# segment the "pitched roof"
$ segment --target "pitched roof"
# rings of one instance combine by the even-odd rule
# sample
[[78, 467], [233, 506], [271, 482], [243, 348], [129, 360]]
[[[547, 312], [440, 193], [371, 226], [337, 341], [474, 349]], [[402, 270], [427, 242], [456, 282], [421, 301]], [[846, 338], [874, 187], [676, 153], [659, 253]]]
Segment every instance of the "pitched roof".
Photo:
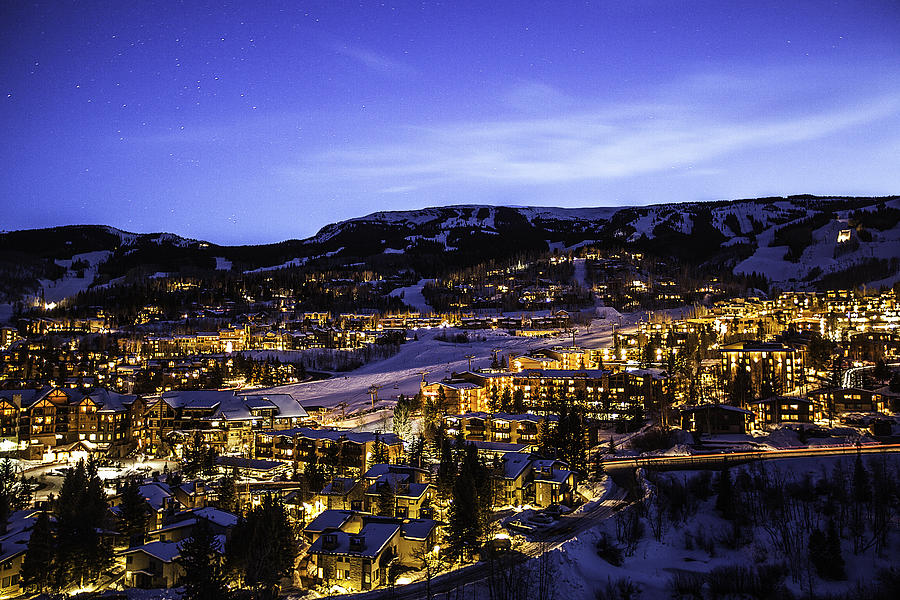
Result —
[[[328, 532], [336, 537], [336, 546], [325, 549], [326, 541], [325, 535], [319, 537], [309, 549], [309, 553], [322, 554], [338, 554], [374, 558], [378, 556], [390, 541], [401, 529], [401, 524], [396, 522], [367, 522], [358, 534], [351, 534], [342, 531]], [[363, 545], [358, 548], [351, 549], [351, 538], [358, 538], [363, 540]]]
[[330, 529], [338, 529], [346, 523], [353, 515], [353, 511], [329, 509], [322, 512], [312, 521], [304, 527], [304, 532], [317, 533]]

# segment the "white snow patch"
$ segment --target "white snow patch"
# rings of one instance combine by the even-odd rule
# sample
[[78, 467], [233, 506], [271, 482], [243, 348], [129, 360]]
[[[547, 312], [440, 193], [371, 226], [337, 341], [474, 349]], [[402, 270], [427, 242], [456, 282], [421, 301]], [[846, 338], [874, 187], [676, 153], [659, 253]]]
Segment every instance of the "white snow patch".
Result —
[[232, 267], [232, 262], [223, 257], [215, 257], [216, 263], [215, 269], [218, 270], [229, 271]]

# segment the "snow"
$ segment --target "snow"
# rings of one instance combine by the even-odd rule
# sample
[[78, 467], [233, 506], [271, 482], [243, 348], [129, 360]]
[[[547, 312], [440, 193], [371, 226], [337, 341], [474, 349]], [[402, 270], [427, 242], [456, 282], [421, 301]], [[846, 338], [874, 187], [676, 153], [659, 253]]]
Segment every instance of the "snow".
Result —
[[[44, 302], [59, 302], [65, 298], [73, 296], [88, 289], [93, 284], [100, 264], [108, 260], [112, 253], [108, 251], [95, 251], [75, 255], [68, 259], [58, 259], [53, 261], [58, 265], [67, 269], [66, 273], [60, 278], [56, 280], [39, 280], [43, 293]], [[72, 263], [77, 262], [86, 262], [88, 266], [83, 269], [83, 277], [78, 277], [77, 272], [71, 269]]]
[[588, 287], [586, 281], [586, 260], [583, 258], [577, 258], [573, 260], [574, 266], [574, 270], [573, 277], [574, 281], [584, 288]]
[[[776, 225], [772, 224], [757, 236], [758, 247], [755, 253], [734, 267], [734, 273], [748, 273], [755, 272], [764, 273], [775, 283], [783, 286], [789, 282], [799, 282], [817, 267], [824, 274], [845, 269], [860, 261], [873, 258], [895, 258], [900, 244], [900, 226], [881, 232], [871, 231], [873, 238], [869, 243], [856, 238], [859, 243], [856, 250], [843, 252], [835, 259], [837, 232], [848, 227], [845, 220], [837, 219], [831, 221], [813, 232], [813, 242], [805, 250], [796, 264], [785, 260], [786, 246], [769, 247], [777, 228], [809, 217], [813, 212], [803, 214], [802, 218]], [[900, 279], [900, 273], [870, 284], [876, 287], [883, 285], [891, 285]], [[774, 204], [779, 208], [798, 208], [783, 201]], [[894, 200], [885, 203], [889, 206], [900, 209], [900, 201]], [[765, 215], [765, 211], [760, 211], [760, 215]]]
[[[752, 546], [730, 549], [721, 543], [716, 543], [714, 555], [710, 555], [695, 545], [693, 549], [685, 548], [686, 535], [702, 534], [710, 539], [718, 539], [731, 525], [715, 514], [714, 497], [701, 504], [700, 511], [685, 524], [667, 528], [659, 542], [653, 540], [649, 527], [633, 556], [626, 557], [621, 567], [612, 566], [596, 553], [597, 542], [605, 535], [615, 543], [615, 526], [612, 518], [551, 550], [550, 560], [556, 568], [555, 595], [570, 600], [595, 600], [605, 589], [608, 583], [627, 577], [641, 588], [640, 598], [671, 598], [669, 583], [674, 572], [688, 571], [706, 574], [718, 566], [748, 564]], [[885, 567], [893, 561], [892, 556], [876, 557], [871, 550], [854, 556], [845, 539], [843, 552], [849, 582], [826, 582], [819, 580], [816, 585], [818, 593], [839, 593], [852, 590], [857, 580], [869, 584], [876, 566]], [[830, 471], [838, 461], [844, 460], [848, 472], [852, 471], [852, 457], [820, 457], [810, 459], [796, 458], [771, 461], [769, 468], [776, 468], [790, 480], [799, 481], [809, 474], [815, 481], [824, 470]], [[760, 531], [754, 543], [768, 554], [768, 563], [777, 560], [774, 549], [768, 547], [768, 538]], [[786, 585], [800, 598], [804, 590], [788, 576], [785, 580]], [[679, 477], [696, 473], [691, 471], [667, 474]], [[897, 465], [898, 455], [886, 455]]]
[[406, 304], [412, 307], [421, 314], [432, 313], [432, 308], [423, 295], [422, 290], [425, 285], [434, 280], [426, 279], [421, 279], [416, 285], [397, 288], [391, 291], [388, 295], [391, 297], [401, 297]]
[[222, 270], [227, 271], [231, 270], [232, 266], [232, 262], [223, 257], [215, 257], [216, 263], [215, 270]]
[[258, 273], [277, 270], [287, 268], [304, 266], [308, 262], [309, 258], [305, 257], [295, 258], [284, 263], [277, 265], [265, 267], [261, 267], [256, 269], [245, 271], [245, 273]]
[[[419, 329], [415, 332], [419, 341], [408, 340], [396, 355], [383, 360], [369, 363], [350, 373], [328, 379], [281, 386], [272, 390], [290, 394], [304, 406], [321, 406], [333, 409], [343, 402], [347, 402], [346, 415], [371, 409], [370, 385], [380, 386], [378, 407], [391, 407], [399, 394], [411, 396], [419, 392], [423, 371], [427, 371], [426, 381], [437, 381], [455, 372], [462, 372], [468, 369], [467, 354], [473, 354], [472, 369], [486, 368], [490, 365], [492, 353], [495, 349], [503, 355], [525, 353], [536, 348], [571, 344], [571, 335], [545, 339], [514, 337], [504, 332], [487, 330], [470, 334], [471, 343], [458, 344], [436, 340], [436, 336], [445, 332], [450, 336], [457, 332], [454, 328]], [[578, 343], [584, 346], [599, 347], [611, 345], [611, 322], [595, 320], [589, 331], [579, 328]], [[636, 313], [623, 316], [623, 324], [636, 323], [643, 313]]]

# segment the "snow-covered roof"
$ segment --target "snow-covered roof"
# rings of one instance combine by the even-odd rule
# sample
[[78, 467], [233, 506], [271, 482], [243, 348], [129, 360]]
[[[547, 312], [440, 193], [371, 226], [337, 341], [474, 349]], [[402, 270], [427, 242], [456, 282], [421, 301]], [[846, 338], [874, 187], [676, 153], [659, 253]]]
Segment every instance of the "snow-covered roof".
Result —
[[291, 437], [300, 437], [315, 440], [324, 440], [339, 441], [343, 439], [354, 443], [361, 444], [373, 442], [377, 439], [388, 445], [396, 445], [401, 443], [401, 439], [396, 434], [390, 433], [384, 433], [378, 434], [371, 432], [360, 432], [342, 429], [315, 429], [303, 427], [298, 427], [293, 429], [265, 431], [261, 433], [265, 435]]
[[171, 489], [166, 484], [159, 482], [152, 482], [154, 483], [144, 484], [139, 487], [140, 494], [154, 510], [158, 510], [162, 508], [166, 500], [172, 497]]
[[328, 509], [319, 514], [316, 518], [304, 527], [304, 532], [311, 533], [319, 533], [329, 529], [338, 529], [344, 525], [353, 515], [353, 511], [344, 510]]
[[528, 413], [510, 413], [498, 412], [494, 413], [482, 412], [469, 412], [464, 414], [454, 415], [449, 415], [445, 418], [468, 419], [492, 419], [496, 421], [527, 422], [532, 422], [537, 423], [543, 420], [552, 421], [558, 421], [558, 415], [548, 415], [544, 416]]
[[707, 405], [687, 406], [679, 407], [682, 412], [692, 412], [710, 409], [718, 409], [733, 412], [738, 412], [746, 415], [753, 416], [752, 412], [746, 409], [724, 404], [705, 404]]
[[257, 459], [253, 459], [231, 456], [221, 456], [216, 458], [216, 465], [226, 467], [236, 467], [240, 469], [248, 469], [260, 471], [270, 471], [278, 468], [284, 466], [283, 462], [273, 460]]
[[510, 454], [511, 453], [519, 453], [524, 451], [528, 448], [528, 444], [504, 442], [484, 441], [477, 440], [473, 441], [469, 441], [466, 443], [474, 444], [477, 450], [486, 452]]
[[169, 542], [155, 541], [125, 551], [125, 555], [140, 552], [145, 553], [165, 563], [171, 563], [180, 556], [180, 542]]
[[403, 522], [401, 526], [401, 536], [407, 539], [418, 540], [424, 540], [437, 528], [437, 522], [430, 519], [408, 519]]
[[335, 477], [334, 479], [325, 485], [321, 492], [321, 495], [343, 495], [351, 491], [355, 486], [358, 480], [348, 477]]
[[[399, 533], [401, 529], [400, 523], [375, 521], [366, 523], [358, 534], [351, 534], [341, 531], [332, 532], [337, 542], [335, 546], [326, 548], [326, 536], [320, 536], [309, 549], [309, 553], [320, 554], [338, 554], [374, 558], [378, 556], [393, 537]], [[351, 539], [363, 540], [362, 546], [351, 548]]]
[[532, 462], [530, 454], [515, 452], [509, 452], [503, 455], [504, 478], [509, 479], [516, 479], [523, 474], [526, 469], [530, 466]]

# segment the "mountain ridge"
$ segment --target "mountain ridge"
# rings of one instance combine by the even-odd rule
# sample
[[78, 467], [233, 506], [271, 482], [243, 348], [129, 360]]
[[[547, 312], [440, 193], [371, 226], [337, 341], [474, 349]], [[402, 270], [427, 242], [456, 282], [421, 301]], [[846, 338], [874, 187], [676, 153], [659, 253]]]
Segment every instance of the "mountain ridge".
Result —
[[[72, 225], [0, 233], [0, 272], [10, 301], [18, 284], [24, 294], [33, 293], [62, 278], [85, 277], [85, 268], [93, 275], [83, 286], [108, 285], [141, 277], [190, 276], [218, 271], [256, 273], [282, 268], [333, 268], [349, 264], [372, 264], [384, 269], [407, 269], [429, 276], [442, 265], [465, 266], [518, 253], [563, 252], [583, 245], [628, 249], [671, 258], [702, 268], [732, 269], [735, 273], [760, 273], [784, 287], [801, 287], [853, 266], [896, 259], [900, 245], [900, 197], [800, 196], [794, 196], [617, 207], [562, 207], [462, 204], [396, 211], [381, 211], [325, 225], [313, 236], [267, 244], [226, 246], [164, 232], [136, 233], [105, 225]], [[846, 242], [837, 243], [838, 231], [855, 231]], [[887, 266], [886, 278], [897, 275]]]

